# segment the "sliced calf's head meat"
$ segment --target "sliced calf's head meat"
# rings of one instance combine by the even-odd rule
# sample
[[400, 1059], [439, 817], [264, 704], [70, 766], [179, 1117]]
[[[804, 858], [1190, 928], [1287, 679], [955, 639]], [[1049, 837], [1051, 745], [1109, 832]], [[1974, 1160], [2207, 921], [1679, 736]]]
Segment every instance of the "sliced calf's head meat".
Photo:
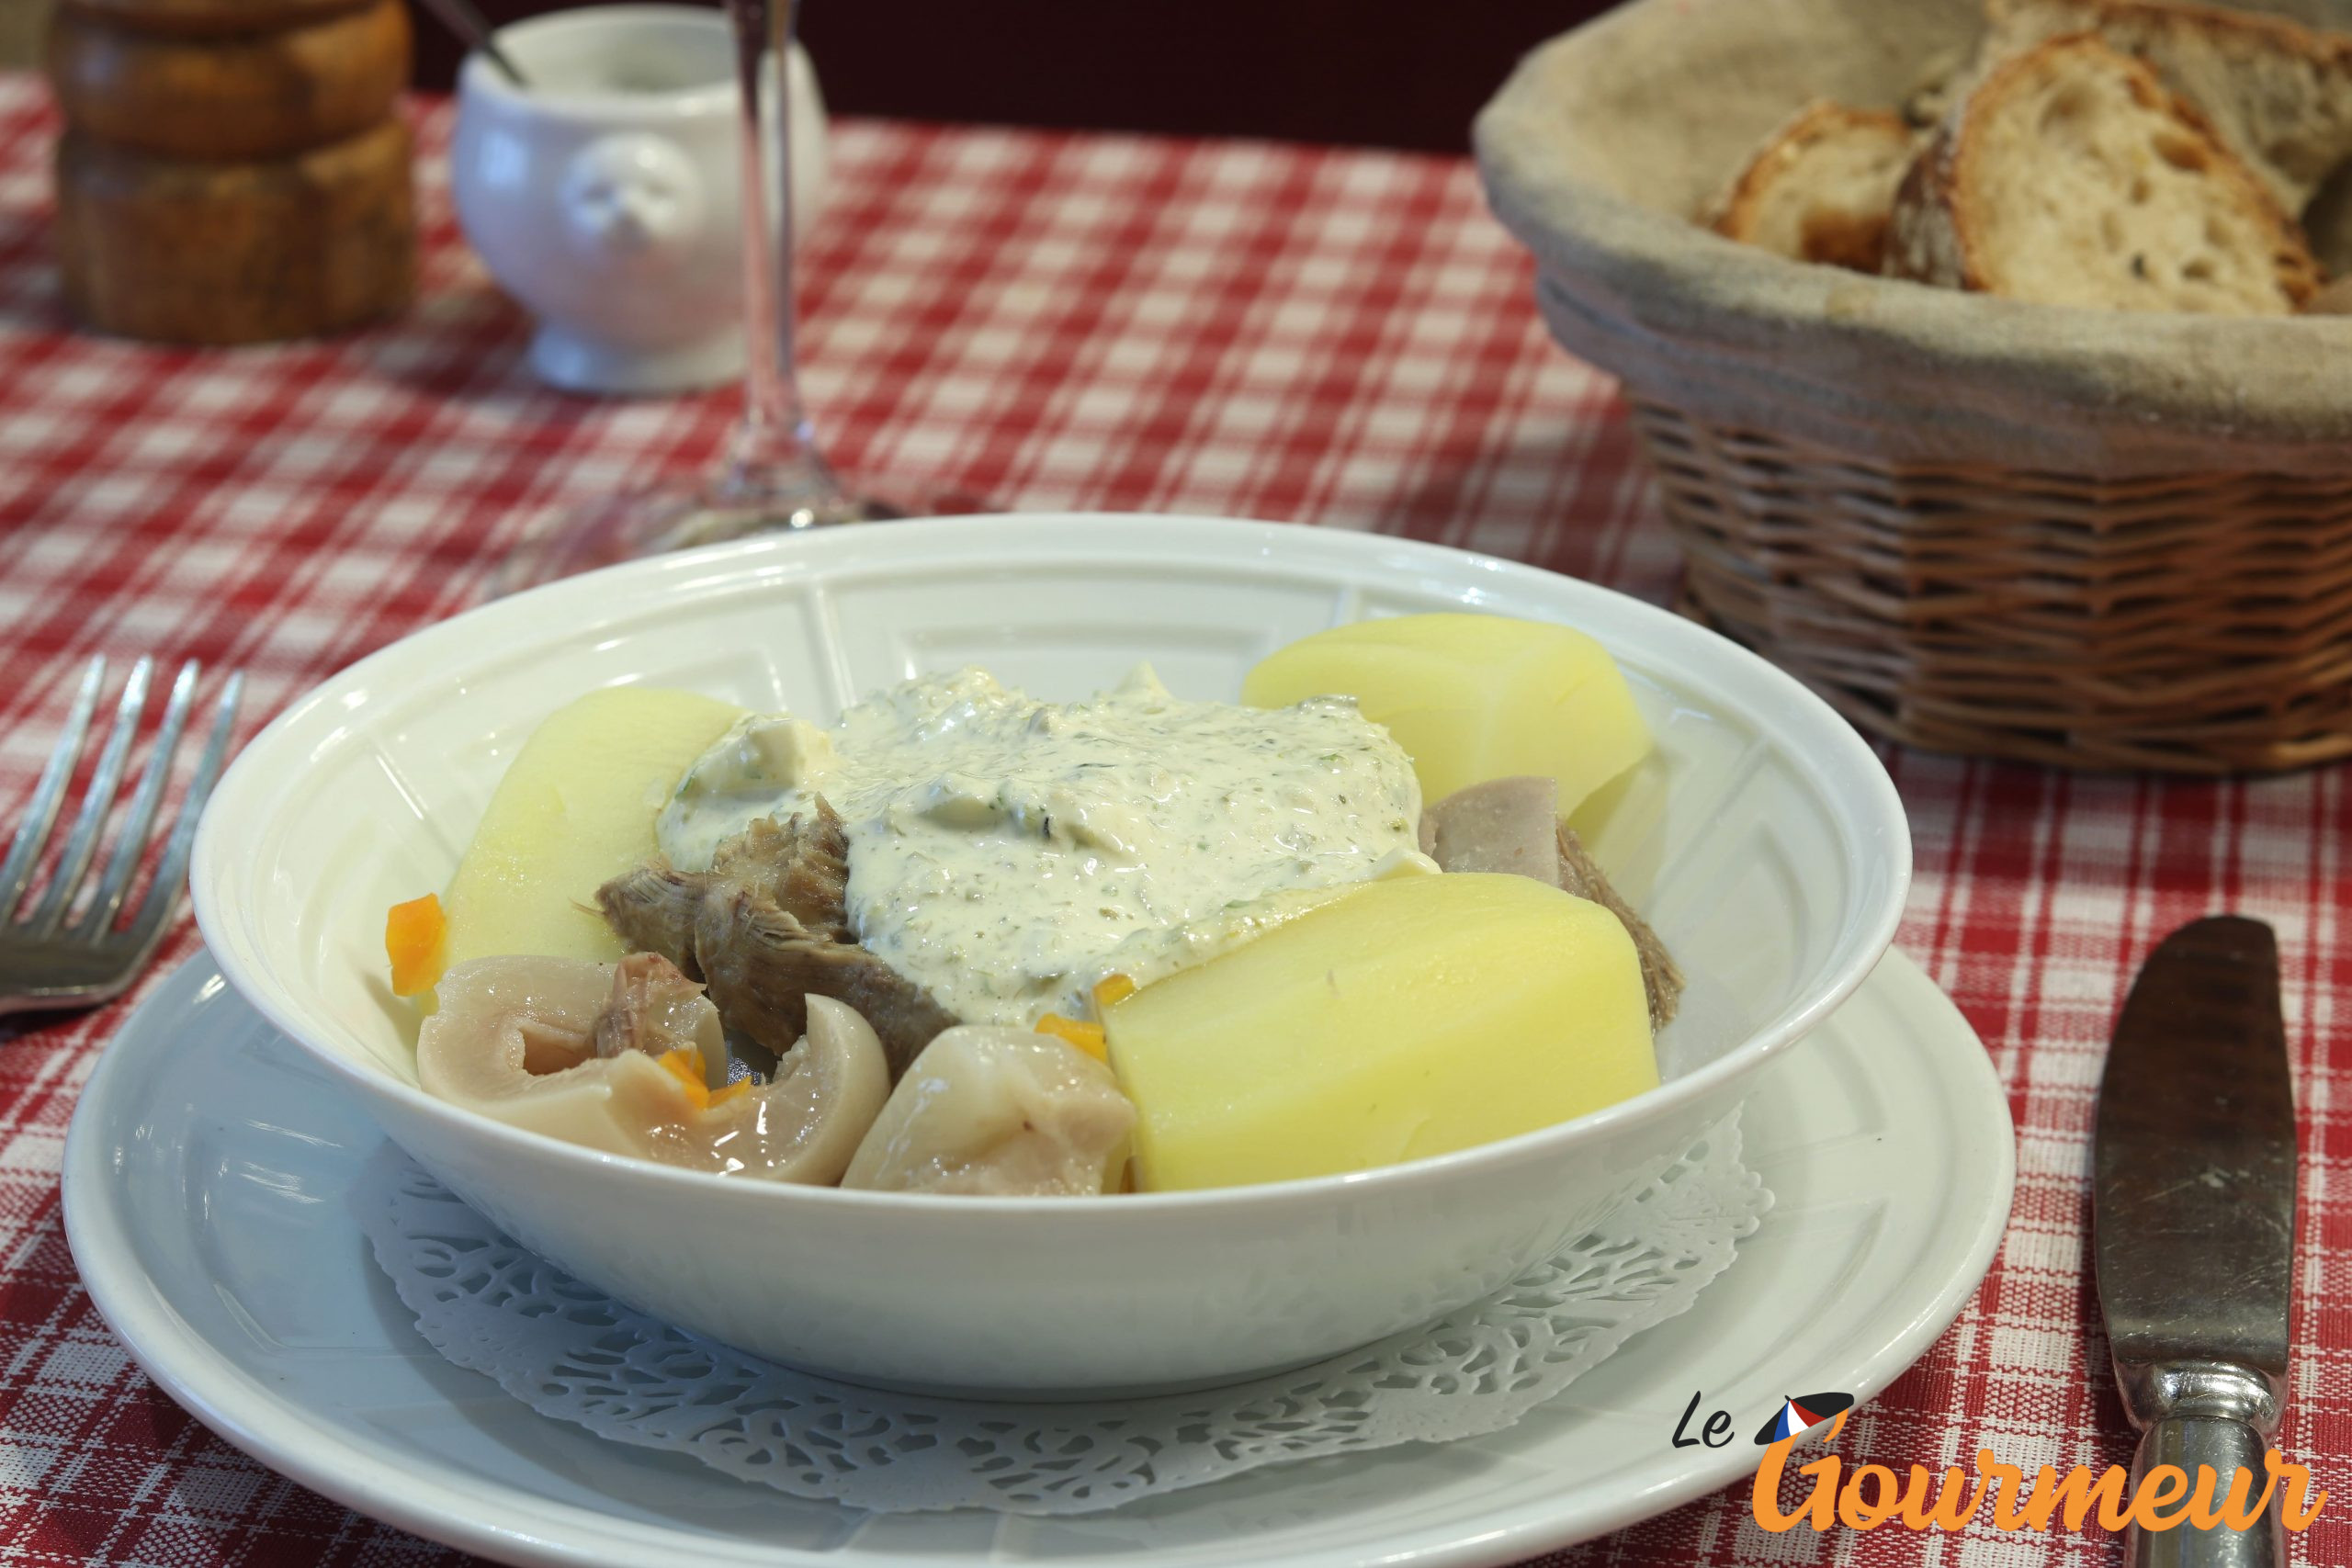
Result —
[[1558, 861], [1563, 889], [1603, 906], [1615, 915], [1633, 941], [1640, 962], [1654, 1030], [1663, 1027], [1675, 1017], [1686, 980], [1661, 939], [1611, 885], [1573, 830], [1563, 822], [1557, 829]]
[[855, 940], [846, 911], [847, 834], [841, 817], [820, 797], [785, 824], [762, 818], [718, 846], [707, 873], [681, 873], [659, 857], [601, 887], [596, 897], [608, 924], [630, 947], [667, 958], [686, 977], [702, 980], [728, 1025], [781, 1058], [808, 1028], [808, 995], [842, 1000], [870, 1022], [882, 1042], [894, 1080], [932, 1038], [958, 1021]]
[[613, 987], [594, 1031], [594, 1055], [605, 1059], [634, 1049], [659, 1057], [679, 1049], [690, 1050], [701, 1061], [707, 1087], [724, 1087], [729, 1066], [718, 1013], [704, 995], [705, 987], [688, 978], [670, 959], [652, 952], [628, 954], [615, 965]]
[[1423, 818], [1428, 852], [1446, 872], [1489, 872], [1521, 875], [1560, 886], [1556, 830], [1558, 821], [1556, 784], [1549, 777], [1528, 776], [1499, 779], [1464, 788], [1428, 807]]
[[701, 971], [692, 950], [695, 922], [706, 879], [702, 874], [679, 872], [663, 856], [659, 855], [598, 887], [595, 898], [606, 925], [632, 952], [660, 954], [689, 978], [700, 978]]
[[770, 899], [749, 888], [737, 886], [704, 898], [696, 928], [696, 951], [717, 1005], [727, 1022], [773, 1052], [788, 1051], [807, 1027], [807, 998], [811, 994], [841, 1000], [865, 1018], [880, 1038], [894, 1082], [932, 1038], [958, 1021], [924, 991], [863, 946], [815, 935]]
[[781, 827], [771, 818], [752, 821], [741, 835], [720, 843], [714, 856], [709, 880], [752, 890], [794, 919], [810, 935], [842, 942], [855, 941], [846, 911], [847, 838], [844, 823], [828, 802], [819, 795], [809, 812], [797, 814]]
[[780, 826], [771, 818], [756, 819], [741, 834], [720, 844], [708, 873], [683, 873], [660, 855], [600, 886], [595, 898], [607, 925], [632, 951], [661, 953], [691, 980], [704, 976], [695, 942], [701, 908], [707, 897], [729, 897], [746, 890], [788, 915], [807, 934], [845, 943], [855, 940], [846, 912], [847, 839], [844, 823], [820, 795], [810, 809]]

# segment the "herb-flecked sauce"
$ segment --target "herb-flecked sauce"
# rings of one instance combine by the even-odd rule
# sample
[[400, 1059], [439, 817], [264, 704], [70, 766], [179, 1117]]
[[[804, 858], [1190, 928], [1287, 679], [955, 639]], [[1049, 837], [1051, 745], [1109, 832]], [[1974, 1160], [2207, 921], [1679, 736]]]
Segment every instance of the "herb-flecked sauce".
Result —
[[1146, 668], [1098, 697], [1069, 704], [1043, 703], [968, 669], [910, 681], [852, 705], [830, 732], [790, 716], [759, 716], [738, 724], [690, 769], [656, 824], [661, 849], [684, 870], [707, 868], [718, 844], [760, 817], [786, 820], [821, 794], [847, 824], [849, 918], [863, 942], [965, 1021], [1028, 1025], [1048, 1011], [1089, 1017], [1092, 985], [1114, 973], [1148, 985], [1317, 901], [1311, 893], [1363, 882], [1415, 863], [1420, 791], [1407, 754], [1347, 698], [1323, 698], [1276, 710], [1174, 698]]

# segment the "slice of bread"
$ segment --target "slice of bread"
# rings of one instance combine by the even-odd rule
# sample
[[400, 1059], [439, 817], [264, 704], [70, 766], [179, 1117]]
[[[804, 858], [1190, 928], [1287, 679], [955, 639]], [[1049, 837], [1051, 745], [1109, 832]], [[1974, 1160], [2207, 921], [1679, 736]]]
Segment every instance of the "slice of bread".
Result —
[[1894, 276], [2052, 304], [2247, 315], [2289, 313], [2317, 289], [2324, 278], [2303, 239], [2264, 183], [2220, 141], [2196, 110], [2164, 88], [2148, 65], [2086, 33], [2049, 40], [1998, 64], [1948, 116], [1906, 178], [1895, 202], [1886, 269]]
[[2352, 156], [2352, 38], [2312, 31], [2283, 17], [2159, 0], [1989, 0], [1988, 59], [2004, 58], [2053, 38], [2095, 30], [2109, 45], [2149, 62], [2166, 87], [2199, 109], [2223, 141], [2260, 175], [2290, 216], [2300, 214], [2329, 174]]
[[2302, 313], [2312, 315], [2352, 315], [2352, 277], [2339, 279], [2321, 289], [2305, 300], [2301, 307]]
[[1894, 193], [1911, 160], [1918, 136], [1895, 114], [1855, 109], [1816, 100], [1774, 131], [1714, 205], [1708, 221], [1719, 233], [1790, 257], [1870, 272], [1880, 272]]

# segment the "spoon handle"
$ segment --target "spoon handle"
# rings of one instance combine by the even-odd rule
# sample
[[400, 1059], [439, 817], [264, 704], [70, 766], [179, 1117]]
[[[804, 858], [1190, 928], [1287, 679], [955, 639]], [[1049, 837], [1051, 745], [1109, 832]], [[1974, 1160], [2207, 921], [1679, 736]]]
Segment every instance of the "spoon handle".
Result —
[[471, 0], [424, 0], [424, 4], [446, 27], [471, 48], [483, 54], [514, 86], [527, 88], [529, 84], [494, 39], [494, 30]]

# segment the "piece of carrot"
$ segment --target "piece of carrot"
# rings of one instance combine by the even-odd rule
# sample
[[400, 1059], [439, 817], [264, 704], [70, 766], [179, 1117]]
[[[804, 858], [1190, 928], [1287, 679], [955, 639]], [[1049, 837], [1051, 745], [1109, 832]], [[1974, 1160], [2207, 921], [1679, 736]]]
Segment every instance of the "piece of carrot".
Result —
[[657, 1063], [678, 1079], [695, 1109], [707, 1110], [712, 1102], [712, 1096], [705, 1082], [703, 1060], [700, 1052], [690, 1047], [676, 1047], [656, 1057]]
[[434, 987], [446, 968], [447, 921], [436, 895], [430, 895], [391, 907], [388, 912], [385, 931], [385, 947], [390, 964], [391, 989], [396, 996], [412, 997]]
[[1057, 1037], [1097, 1060], [1108, 1064], [1106, 1032], [1099, 1025], [1069, 1019], [1056, 1014], [1047, 1014], [1035, 1024], [1035, 1032]]
[[1092, 996], [1099, 1015], [1134, 993], [1138, 989], [1136, 983], [1125, 974], [1114, 974], [1104, 978], [1093, 987]]
[[699, 1051], [691, 1047], [676, 1047], [657, 1057], [657, 1063], [677, 1078], [696, 1110], [707, 1111], [724, 1104], [748, 1091], [752, 1086], [750, 1077], [739, 1079], [715, 1090], [707, 1089], [703, 1077], [703, 1059]]

